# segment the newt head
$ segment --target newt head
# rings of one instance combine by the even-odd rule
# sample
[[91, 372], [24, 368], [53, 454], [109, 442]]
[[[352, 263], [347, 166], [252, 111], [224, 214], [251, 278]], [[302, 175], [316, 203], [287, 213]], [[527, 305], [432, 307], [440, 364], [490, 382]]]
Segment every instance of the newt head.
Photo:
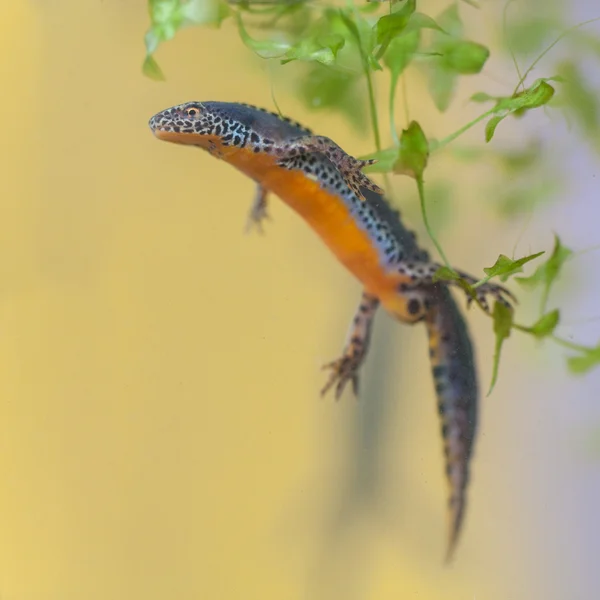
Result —
[[218, 132], [212, 113], [200, 102], [189, 102], [168, 108], [155, 114], [149, 121], [149, 127], [158, 139], [175, 143], [197, 145], [208, 147], [208, 137]]
[[245, 104], [210, 101], [192, 101], [168, 108], [154, 115], [149, 122], [150, 128], [158, 139], [181, 144], [195, 145], [210, 150], [215, 144], [230, 147], [245, 147], [260, 148], [264, 145], [266, 150], [279, 143], [310, 134], [309, 130], [292, 120], [259, 108]]

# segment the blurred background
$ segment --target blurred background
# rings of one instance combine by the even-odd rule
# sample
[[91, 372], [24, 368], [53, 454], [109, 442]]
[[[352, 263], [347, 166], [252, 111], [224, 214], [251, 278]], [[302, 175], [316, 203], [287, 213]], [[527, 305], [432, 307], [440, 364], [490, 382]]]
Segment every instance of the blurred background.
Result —
[[[204, 598], [499, 600], [585, 600], [598, 597], [600, 538], [600, 370], [578, 378], [567, 373], [564, 348], [514, 334], [505, 344], [498, 385], [490, 398], [483, 398], [466, 524], [453, 566], [444, 567], [446, 491], [440, 438], [424, 328], [399, 326], [380, 313], [358, 403], [348, 391], [339, 403], [318, 397], [326, 376], [319, 367], [339, 354], [361, 290], [294, 213], [274, 198], [265, 235], [242, 233], [254, 190], [251, 181], [204, 153], [155, 141], [146, 123], [157, 110], [188, 100], [242, 101], [273, 109], [272, 90], [282, 111], [337, 141], [354, 156], [374, 150], [367, 126], [350, 127], [341, 115], [308, 110], [287, 84], [244, 47], [230, 22], [220, 30], [189, 28], [160, 48], [158, 58], [168, 81], [157, 84], [141, 74], [148, 17], [145, 3], [116, 0], [30, 0], [0, 5], [3, 126], [0, 243], [0, 599], [41, 600]], [[519, 256], [552, 247], [554, 231], [575, 251], [599, 245], [597, 114], [593, 102], [578, 123], [546, 109], [501, 124], [494, 140], [497, 149], [522, 147], [525, 131], [544, 163], [516, 171], [476, 157], [483, 137], [482, 125], [430, 166], [428, 181], [436, 230], [453, 263], [476, 273], [502, 253]], [[464, 100], [476, 91], [509, 95], [517, 79], [506, 52], [499, 51], [503, 2], [482, 2], [482, 11], [460, 5], [469, 34], [494, 50], [483, 76], [461, 79], [457, 102], [440, 116], [415, 73], [408, 90], [411, 113], [433, 137], [443, 137], [482, 111]], [[561, 336], [594, 345], [600, 337], [600, 265], [597, 252], [577, 253], [549, 302], [562, 310]], [[526, 21], [550, 15], [569, 26], [600, 15], [593, 2], [522, 2], [511, 18], [532, 40]], [[472, 309], [467, 316], [476, 347], [483, 396], [490, 378], [494, 340], [489, 319]], [[547, 56], [533, 76], [554, 75], [553, 66], [575, 56], [589, 97], [600, 85], [597, 60], [580, 58], [568, 43]], [[395, 177], [394, 201], [426, 246], [412, 181]], [[510, 285], [520, 295], [519, 322], [534, 321], [539, 299]], [[593, 47], [600, 35], [596, 22], [579, 39]], [[446, 3], [423, 3], [422, 11], [433, 14]]]

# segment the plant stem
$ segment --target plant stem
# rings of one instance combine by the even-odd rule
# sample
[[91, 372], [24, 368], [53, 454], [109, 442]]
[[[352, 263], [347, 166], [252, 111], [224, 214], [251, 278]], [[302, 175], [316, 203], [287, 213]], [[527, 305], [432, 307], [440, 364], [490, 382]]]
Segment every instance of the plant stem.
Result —
[[523, 79], [516, 57], [512, 48], [509, 41], [507, 33], [507, 12], [509, 7], [514, 0], [508, 0], [504, 8], [503, 13], [503, 25], [502, 23], [503, 34], [506, 38], [506, 43], [512, 60], [516, 70], [517, 74], [521, 82]]
[[441, 140], [436, 144], [432, 151], [436, 151], [446, 146], [475, 125], [487, 117], [497, 112], [495, 107], [490, 109], [452, 134]]
[[422, 176], [417, 176], [416, 180], [417, 184], [422, 216], [426, 230], [429, 236], [447, 267], [453, 271], [454, 270], [451, 266], [441, 246], [434, 235], [428, 220], [425, 202], [424, 188]]
[[491, 276], [486, 276], [475, 283], [470, 287], [475, 288], [476, 288], [488, 282], [491, 278]]
[[591, 348], [565, 340], [553, 334], [551, 337], [555, 342], [567, 348], [578, 352], [585, 353], [590, 352]]
[[406, 83], [406, 78], [405, 73], [402, 73], [400, 77], [401, 79], [402, 101], [404, 109], [405, 122], [405, 126], [408, 126], [410, 121], [408, 102], [408, 95]]
[[[363, 56], [363, 66], [366, 78], [369, 98], [369, 102], [371, 117], [371, 122], [375, 144], [377, 151], [381, 151], [381, 143], [379, 129], [377, 110], [375, 100], [374, 91], [371, 72], [365, 57]], [[361, 43], [361, 54], [363, 54], [362, 45]]]
[[546, 54], [568, 34], [577, 29], [593, 22], [600, 20], [600, 16], [583, 22], [571, 27], [564, 31], [541, 53], [524, 73], [521, 77], [513, 93], [513, 97], [515, 95], [519, 87], [522, 85], [529, 74]]
[[395, 89], [397, 85], [397, 78], [392, 76], [391, 81], [389, 99], [389, 113], [390, 131], [392, 139], [394, 146], [399, 147], [400, 141], [397, 132], [397, 126], [395, 120]]

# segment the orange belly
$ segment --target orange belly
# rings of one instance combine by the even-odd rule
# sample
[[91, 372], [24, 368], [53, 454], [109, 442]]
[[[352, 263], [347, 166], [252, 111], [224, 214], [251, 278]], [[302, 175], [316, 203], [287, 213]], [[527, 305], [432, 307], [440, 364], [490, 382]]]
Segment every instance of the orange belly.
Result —
[[301, 171], [284, 169], [276, 165], [276, 157], [238, 148], [231, 150], [226, 147], [221, 149], [225, 160], [278, 196], [307, 222], [344, 266], [361, 281], [367, 291], [383, 299], [390, 294], [396, 295], [397, 278], [383, 268], [380, 256], [377, 249], [367, 234], [358, 224], [341, 198], [322, 189], [319, 183], [310, 179]]
[[276, 165], [277, 157], [261, 152], [256, 153], [250, 148], [240, 148], [232, 146], [224, 146], [218, 136], [185, 134], [157, 131], [156, 136], [163, 140], [177, 143], [201, 146], [217, 157], [230, 164], [270, 191], [277, 195], [306, 221], [310, 228], [314, 230], [337, 258], [363, 285], [367, 292], [377, 297], [388, 310], [402, 320], [415, 320], [406, 312], [406, 301], [397, 292], [399, 282], [406, 281], [406, 277], [394, 271], [385, 270], [381, 263], [381, 258], [376, 247], [365, 231], [360, 227], [341, 198], [322, 189], [319, 183], [310, 179], [302, 171], [285, 169]]

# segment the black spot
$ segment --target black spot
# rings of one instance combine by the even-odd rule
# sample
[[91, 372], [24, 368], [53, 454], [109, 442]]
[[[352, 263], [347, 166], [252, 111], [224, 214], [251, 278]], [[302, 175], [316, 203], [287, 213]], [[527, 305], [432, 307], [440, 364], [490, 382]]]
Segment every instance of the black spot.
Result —
[[414, 298], [408, 302], [408, 303], [407, 307], [408, 311], [411, 315], [415, 315], [416, 314], [420, 311], [421, 305], [420, 301], [418, 299]]
[[446, 374], [448, 368], [444, 365], [437, 365], [432, 368], [432, 373], [434, 378], [438, 378]]

